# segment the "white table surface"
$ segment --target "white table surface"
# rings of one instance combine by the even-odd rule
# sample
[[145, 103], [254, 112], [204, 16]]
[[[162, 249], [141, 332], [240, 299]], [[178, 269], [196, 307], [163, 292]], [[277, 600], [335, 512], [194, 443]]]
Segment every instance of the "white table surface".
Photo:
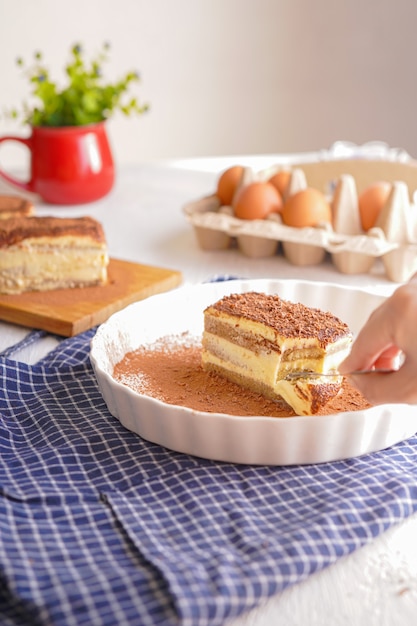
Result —
[[[118, 171], [115, 187], [109, 195], [95, 203], [73, 207], [60, 207], [42, 204], [35, 199], [37, 215], [79, 216], [89, 214], [104, 224], [110, 256], [156, 266], [180, 270], [185, 284], [206, 281], [217, 275], [231, 275], [246, 278], [291, 278], [357, 286], [388, 295], [398, 286], [385, 278], [382, 266], [377, 264], [370, 274], [351, 276], [340, 274], [330, 262], [311, 267], [293, 267], [281, 255], [260, 260], [245, 257], [235, 249], [209, 252], [200, 249], [192, 229], [183, 215], [182, 208], [186, 203], [212, 192], [219, 172], [230, 165], [240, 163], [253, 166], [257, 170], [288, 158], [267, 155], [255, 157], [237, 157], [154, 163], [125, 167]], [[414, 626], [417, 622], [417, 514], [391, 529], [368, 545], [299, 584], [293, 586], [243, 617], [229, 622], [228, 626], [270, 626], [275, 623], [290, 626]], [[56, 344], [56, 339], [48, 338], [13, 357], [32, 364]], [[27, 329], [0, 322], [0, 349], [15, 343], [26, 335]], [[10, 186], [0, 182], [0, 193], [16, 192]]]

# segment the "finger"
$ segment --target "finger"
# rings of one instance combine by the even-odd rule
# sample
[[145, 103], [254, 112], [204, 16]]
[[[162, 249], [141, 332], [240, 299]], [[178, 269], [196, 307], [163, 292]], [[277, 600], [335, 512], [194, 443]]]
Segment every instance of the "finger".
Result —
[[389, 362], [391, 358], [390, 354], [398, 353], [398, 348], [393, 346], [391, 338], [380, 333], [369, 323], [364, 326], [357, 337], [352, 346], [349, 354], [344, 361], [340, 364], [339, 371], [343, 374], [360, 369], [371, 369], [379, 358], [384, 358], [384, 354]]
[[358, 345], [354, 344], [351, 352], [341, 364], [338, 369], [340, 373], [346, 375], [353, 371], [360, 370], [369, 370], [374, 368], [391, 370], [393, 369], [397, 369], [399, 365], [399, 357], [402, 353], [399, 349], [394, 346], [390, 346], [381, 352], [381, 354], [367, 353], [363, 351], [359, 343]]
[[377, 368], [382, 369], [397, 369], [400, 367], [402, 360], [403, 352], [394, 346], [392, 346], [381, 354], [375, 361], [373, 365]]
[[375, 405], [387, 403], [402, 403], [417, 404], [417, 388], [415, 376], [415, 370], [416, 364], [406, 363], [399, 370], [392, 373], [384, 374], [377, 373], [364, 376], [349, 376], [349, 378], [354, 385], [370, 403]]
[[340, 373], [346, 373], [358, 369], [370, 369], [381, 355], [386, 354], [398, 352], [393, 335], [392, 310], [392, 306], [386, 301], [372, 313], [358, 334], [352, 346], [350, 353], [341, 365], [339, 369]]

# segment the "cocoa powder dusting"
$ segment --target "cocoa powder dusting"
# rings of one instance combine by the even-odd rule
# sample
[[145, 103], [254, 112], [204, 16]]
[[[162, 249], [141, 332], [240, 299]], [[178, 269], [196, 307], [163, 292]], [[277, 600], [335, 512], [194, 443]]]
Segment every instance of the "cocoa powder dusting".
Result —
[[48, 237], [52, 239], [61, 237], [70, 236], [78, 238], [84, 238], [103, 245], [106, 241], [102, 224], [93, 218], [86, 216], [75, 218], [69, 218], [45, 216], [44, 217], [34, 216], [19, 216], [0, 221], [0, 248], [6, 248], [9, 246], [16, 245], [29, 238], [37, 238]]
[[[188, 407], [197, 411], [210, 412], [242, 416], [291, 417], [295, 415], [293, 411], [286, 403], [273, 401], [237, 385], [216, 374], [204, 371], [201, 365], [201, 339], [186, 334], [162, 338], [150, 346], [145, 346], [126, 354], [122, 361], [116, 364], [113, 373], [114, 379], [126, 385], [139, 393], [156, 398], [166, 403]], [[363, 410], [371, 405], [345, 380], [343, 388], [337, 397], [333, 399], [318, 413], [322, 415], [345, 411]]]
[[347, 324], [329, 312], [285, 300], [276, 295], [253, 292], [233, 294], [225, 296], [205, 310], [205, 314], [210, 314], [214, 316], [220, 312], [238, 318], [243, 318], [260, 323], [278, 331], [280, 335], [287, 337], [299, 337], [316, 338], [323, 347], [351, 334]]

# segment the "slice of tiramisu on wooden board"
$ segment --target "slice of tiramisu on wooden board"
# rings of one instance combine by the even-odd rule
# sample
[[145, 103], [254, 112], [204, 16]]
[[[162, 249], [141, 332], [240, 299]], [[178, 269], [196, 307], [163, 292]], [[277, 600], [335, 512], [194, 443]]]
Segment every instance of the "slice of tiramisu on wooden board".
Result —
[[31, 328], [40, 329], [62, 336], [71, 337], [106, 321], [109, 316], [131, 303], [176, 287], [182, 283], [182, 274], [175, 270], [139, 264], [110, 257], [108, 268], [108, 283], [100, 286], [27, 292], [15, 295], [0, 295], [0, 320], [10, 322]]

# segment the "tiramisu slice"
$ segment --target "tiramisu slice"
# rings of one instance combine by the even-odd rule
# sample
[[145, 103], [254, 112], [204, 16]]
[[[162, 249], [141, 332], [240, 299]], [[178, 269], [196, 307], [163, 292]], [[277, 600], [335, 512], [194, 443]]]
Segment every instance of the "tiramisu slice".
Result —
[[25, 199], [18, 196], [10, 195], [0, 195], [0, 219], [4, 219], [26, 217], [30, 216], [34, 213], [34, 209], [33, 204], [29, 201]]
[[18, 294], [29, 291], [39, 291], [100, 285], [106, 283], [108, 259], [106, 240], [101, 224], [90, 217], [72, 218], [42, 217], [19, 217], [0, 221], [0, 294]]
[[[215, 372], [238, 384], [276, 400], [283, 399], [299, 415], [315, 414], [341, 390], [342, 377], [336, 374], [338, 366], [350, 349], [352, 336], [348, 326], [332, 314], [283, 300], [277, 295], [249, 292], [227, 296], [205, 309], [204, 314], [202, 365], [205, 370]], [[321, 373], [335, 373], [334, 377], [292, 379], [286, 380], [288, 373], [306, 371]]]

